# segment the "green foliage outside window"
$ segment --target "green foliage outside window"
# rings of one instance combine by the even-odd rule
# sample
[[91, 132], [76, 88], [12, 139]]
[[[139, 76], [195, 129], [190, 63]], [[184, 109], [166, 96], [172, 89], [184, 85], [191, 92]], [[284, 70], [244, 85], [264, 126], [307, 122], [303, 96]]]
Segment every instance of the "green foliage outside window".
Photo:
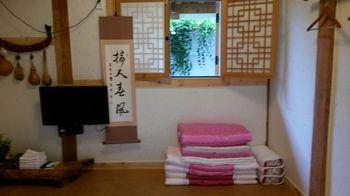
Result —
[[193, 39], [196, 39], [198, 46], [196, 53], [197, 53], [197, 62], [199, 66], [204, 66], [206, 55], [210, 55], [214, 54], [210, 51], [208, 51], [208, 47], [212, 39], [216, 32], [216, 24], [215, 19], [211, 19], [211, 18], [199, 20], [185, 18], [187, 19], [170, 19], [170, 38], [171, 48], [170, 46], [171, 60], [170, 64], [171, 70], [171, 75], [179, 75], [188, 76], [192, 68], [191, 58], [190, 54], [192, 49], [192, 43]]

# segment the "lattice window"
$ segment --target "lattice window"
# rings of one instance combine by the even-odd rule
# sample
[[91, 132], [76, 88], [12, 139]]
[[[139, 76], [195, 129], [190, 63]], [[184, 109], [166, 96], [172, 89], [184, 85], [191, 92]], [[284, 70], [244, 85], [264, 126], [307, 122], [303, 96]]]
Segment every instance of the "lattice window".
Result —
[[133, 16], [134, 34], [135, 62], [135, 71], [138, 73], [163, 73], [165, 70], [165, 60], [164, 37], [164, 2], [139, 2], [135, 3], [121, 3], [121, 14], [124, 16]]
[[273, 34], [274, 22], [274, 14], [275, 5], [274, 7], [275, 0], [227, 0], [227, 10], [226, 27], [226, 39], [227, 41], [225, 50], [226, 52], [226, 73], [240, 75], [238, 74], [263, 75], [270, 76], [272, 75], [274, 60], [274, 49], [273, 36], [278, 36]]

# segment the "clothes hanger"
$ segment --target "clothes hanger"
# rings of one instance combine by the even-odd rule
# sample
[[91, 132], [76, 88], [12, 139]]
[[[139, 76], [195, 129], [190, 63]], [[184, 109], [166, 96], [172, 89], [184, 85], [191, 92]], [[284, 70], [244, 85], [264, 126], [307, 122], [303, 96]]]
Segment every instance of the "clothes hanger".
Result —
[[[337, 28], [341, 28], [341, 24], [339, 22], [336, 18], [330, 16], [330, 10], [327, 6], [322, 10], [322, 14], [307, 28], [308, 33], [309, 31], [325, 29]], [[320, 27], [313, 27], [322, 19], [324, 18], [323, 22], [318, 26]], [[327, 22], [328, 22], [332, 23], [330, 24], [332, 25], [324, 26]]]

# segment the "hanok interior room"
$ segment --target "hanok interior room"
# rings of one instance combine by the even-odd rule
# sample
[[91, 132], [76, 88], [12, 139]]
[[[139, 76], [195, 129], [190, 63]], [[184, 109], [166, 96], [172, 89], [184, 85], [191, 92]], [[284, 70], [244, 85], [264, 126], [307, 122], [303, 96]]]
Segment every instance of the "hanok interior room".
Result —
[[0, 195], [204, 195], [292, 196], [297, 195], [324, 196], [348, 196], [350, 191], [349, 149], [350, 73], [350, 0], [109, 0], [0, 0]]

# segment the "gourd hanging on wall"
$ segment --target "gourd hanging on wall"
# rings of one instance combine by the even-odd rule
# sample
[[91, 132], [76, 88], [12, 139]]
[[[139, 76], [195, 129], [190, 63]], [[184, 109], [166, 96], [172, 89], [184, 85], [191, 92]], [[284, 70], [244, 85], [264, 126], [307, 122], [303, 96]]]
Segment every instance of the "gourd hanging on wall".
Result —
[[39, 85], [41, 81], [40, 78], [40, 77], [37, 72], [33, 62], [33, 57], [34, 59], [33, 55], [30, 55], [31, 64], [31, 68], [28, 78], [28, 82], [33, 85]]
[[13, 69], [13, 65], [9, 61], [5, 59], [5, 53], [6, 53], [5, 49], [1, 49], [0, 58], [0, 76], [7, 76], [12, 73]]
[[18, 55], [17, 54], [15, 58], [16, 60], [16, 65], [14, 73], [14, 78], [17, 80], [22, 81], [24, 78], [24, 72], [22, 67], [21, 66], [19, 60], [20, 62], [20, 56]]
[[44, 67], [43, 80], [43, 84], [46, 86], [50, 86], [52, 82], [52, 79], [48, 71], [47, 58], [46, 54], [46, 50], [44, 50], [43, 53], [43, 61]]
[[[13, 52], [20, 53], [32, 52], [36, 51], [43, 50], [49, 46], [52, 40], [52, 37], [51, 26], [45, 24], [45, 28], [47, 37], [42, 41], [33, 44], [27, 45], [23, 45], [14, 43], [10, 43], [12, 42], [0, 38], [0, 47]], [[31, 60], [31, 68], [30, 72], [28, 76], [28, 82], [33, 85], [39, 85], [41, 81], [39, 76], [33, 63], [33, 55], [30, 56]], [[13, 66], [9, 63], [11, 62], [6, 61], [3, 55], [0, 55], [0, 75], [8, 75], [12, 72], [13, 68]], [[19, 54], [18, 56], [17, 54], [16, 59], [17, 64], [15, 68], [14, 77], [15, 79], [20, 81], [24, 79], [24, 72], [19, 62], [20, 58]], [[47, 65], [45, 65], [44, 73], [43, 77], [45, 77], [44, 85], [50, 85], [51, 83], [51, 79], [48, 73], [47, 69]]]

